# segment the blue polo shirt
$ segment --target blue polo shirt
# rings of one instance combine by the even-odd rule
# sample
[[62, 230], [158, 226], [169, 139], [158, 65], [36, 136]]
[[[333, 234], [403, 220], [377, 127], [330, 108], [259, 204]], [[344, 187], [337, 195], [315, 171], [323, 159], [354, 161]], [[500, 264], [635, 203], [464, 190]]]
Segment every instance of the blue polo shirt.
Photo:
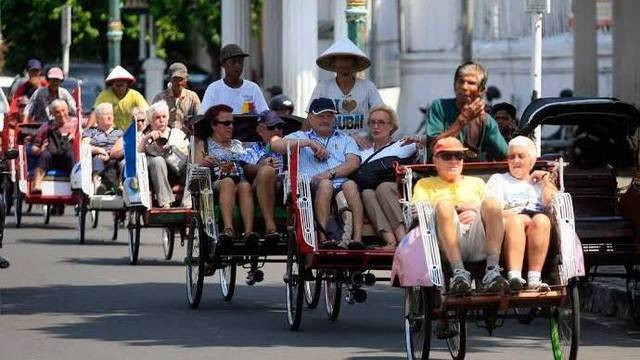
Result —
[[[338, 130], [334, 130], [332, 134], [328, 137], [322, 137], [316, 134], [313, 130], [307, 131], [298, 131], [285, 136], [285, 139], [299, 140], [308, 139], [315, 141], [325, 147], [328, 151], [329, 155], [328, 159], [321, 161], [316, 158], [310, 147], [301, 147], [298, 166], [300, 172], [310, 177], [337, 167], [346, 162], [346, 154], [352, 154], [358, 156], [360, 152], [357, 144], [352, 137]], [[334, 188], [340, 188], [347, 178], [336, 178], [332, 180]]]

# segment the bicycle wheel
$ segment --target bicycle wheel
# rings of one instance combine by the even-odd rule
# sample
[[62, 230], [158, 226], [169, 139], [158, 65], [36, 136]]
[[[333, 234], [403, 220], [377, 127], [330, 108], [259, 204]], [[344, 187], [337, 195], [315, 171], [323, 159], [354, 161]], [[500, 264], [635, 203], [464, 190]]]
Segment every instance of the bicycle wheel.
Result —
[[162, 228], [162, 239], [164, 255], [165, 260], [171, 260], [173, 254], [175, 238], [175, 230], [172, 228]]
[[220, 286], [221, 292], [223, 296], [224, 301], [230, 301], [233, 296], [235, 291], [236, 277], [236, 266], [235, 262], [233, 258], [229, 258], [222, 268], [220, 270]]
[[85, 235], [86, 231], [85, 224], [86, 226], [87, 203], [88, 199], [83, 196], [80, 199], [78, 213], [78, 217], [79, 243], [84, 245], [85, 241]]
[[446, 339], [448, 349], [453, 360], [461, 360], [465, 358], [466, 354], [466, 340], [467, 336], [466, 315], [466, 311], [456, 311], [449, 319], [449, 328], [458, 334], [450, 338]]
[[304, 292], [304, 298], [308, 308], [312, 309], [316, 308], [319, 302], [321, 293], [322, 285], [322, 273], [318, 270], [313, 270], [314, 279], [305, 281]]
[[47, 225], [50, 223], [50, 219], [52, 210], [52, 205], [44, 205], [42, 206], [43, 212], [44, 224]]
[[287, 312], [287, 319], [290, 330], [297, 331], [300, 327], [303, 304], [304, 291], [303, 287], [304, 279], [303, 274], [304, 264], [297, 251], [295, 232], [292, 232], [289, 236], [288, 252], [286, 270], [284, 279], [285, 285]]
[[140, 243], [141, 219], [142, 213], [136, 210], [129, 211], [129, 222], [128, 226], [129, 236], [128, 240], [129, 258], [129, 263], [132, 265], [136, 265], [138, 258]]
[[553, 355], [555, 360], [577, 360], [578, 346], [580, 335], [580, 315], [578, 287], [576, 281], [572, 281], [566, 286], [566, 296], [560, 306], [551, 309], [550, 320], [550, 333]]
[[341, 285], [337, 271], [334, 271], [325, 273], [325, 280], [323, 280], [324, 293], [325, 301], [325, 310], [329, 320], [332, 321], [336, 321], [338, 317], [340, 311], [341, 303], [341, 297], [342, 291]]
[[185, 262], [186, 268], [186, 282], [187, 298], [190, 308], [194, 309], [198, 307], [202, 297], [205, 271], [205, 256], [200, 254], [206, 254], [206, 236], [202, 230], [202, 224], [199, 215], [193, 215], [191, 223], [191, 229], [188, 240], [187, 245]]
[[21, 226], [22, 212], [22, 208], [23, 202], [21, 193], [17, 192], [14, 198], [14, 202], [15, 202], [14, 207], [15, 225], [17, 229]]
[[409, 287], [405, 289], [404, 313], [405, 333], [405, 346], [407, 359], [429, 359], [431, 337], [433, 301], [433, 290], [428, 288]]

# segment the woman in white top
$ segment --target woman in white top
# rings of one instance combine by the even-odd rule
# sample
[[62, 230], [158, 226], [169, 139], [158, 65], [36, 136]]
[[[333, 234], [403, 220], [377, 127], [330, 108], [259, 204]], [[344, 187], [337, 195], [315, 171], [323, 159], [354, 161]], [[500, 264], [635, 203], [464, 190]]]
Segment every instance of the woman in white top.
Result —
[[[365, 211], [375, 230], [385, 241], [385, 248], [393, 249], [406, 234], [402, 213], [399, 201], [400, 198], [397, 185], [393, 180], [393, 169], [385, 169], [384, 174], [391, 177], [384, 179], [374, 176], [368, 176], [364, 179], [360, 179], [356, 176], [355, 180], [360, 189]], [[414, 156], [417, 150], [415, 143], [403, 147], [402, 141], [392, 141], [392, 135], [398, 128], [398, 121], [395, 112], [390, 108], [384, 105], [372, 108], [368, 116], [369, 133], [373, 146], [361, 152], [361, 167], [376, 161], [389, 165], [394, 161], [400, 159], [408, 159]]]
[[367, 120], [370, 108], [384, 104], [376, 87], [370, 80], [356, 78], [356, 74], [370, 67], [370, 60], [355, 44], [345, 37], [337, 41], [316, 60], [317, 65], [322, 69], [336, 73], [336, 77], [318, 82], [309, 103], [317, 98], [328, 98], [334, 101], [338, 111], [334, 127], [351, 135], [362, 149], [371, 148], [371, 143], [367, 137], [368, 131]]
[[138, 146], [138, 151], [147, 153], [147, 158], [148, 168], [151, 185], [155, 193], [159, 207], [164, 208], [169, 208], [175, 202], [175, 198], [170, 181], [179, 181], [185, 176], [186, 167], [182, 169], [180, 174], [172, 174], [167, 166], [166, 160], [164, 156], [166, 152], [170, 150], [179, 152], [186, 158], [188, 152], [189, 142], [184, 132], [179, 129], [175, 129], [168, 126], [169, 110], [167, 102], [161, 101], [151, 105], [147, 110], [147, 116], [150, 120], [150, 131], [143, 135]]
[[[531, 172], [536, 160], [537, 151], [534, 143], [529, 138], [522, 136], [517, 136], [509, 142], [507, 159], [509, 168], [509, 173], [493, 174], [487, 184], [486, 196], [492, 196], [502, 200], [505, 220], [505, 238], [503, 243], [507, 269], [507, 275], [511, 290], [519, 290], [526, 284], [528, 288], [543, 291], [549, 291], [549, 286], [541, 281], [541, 273], [547, 253], [550, 239], [550, 219], [543, 213], [557, 190], [550, 176], [550, 172], [538, 170]], [[522, 268], [526, 248], [529, 269], [526, 283], [522, 277]]]

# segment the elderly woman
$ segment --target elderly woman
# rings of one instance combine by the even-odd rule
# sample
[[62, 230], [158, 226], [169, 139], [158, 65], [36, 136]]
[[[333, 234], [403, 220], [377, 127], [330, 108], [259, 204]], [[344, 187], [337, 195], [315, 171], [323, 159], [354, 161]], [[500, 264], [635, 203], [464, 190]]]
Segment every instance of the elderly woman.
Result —
[[147, 111], [147, 116], [150, 120], [150, 129], [142, 136], [138, 146], [138, 151], [147, 153], [147, 159], [150, 182], [156, 196], [159, 207], [164, 208], [169, 208], [175, 201], [175, 197], [173, 193], [170, 181], [178, 181], [185, 175], [183, 168], [180, 173], [175, 173], [167, 164], [166, 156], [170, 151], [187, 158], [189, 143], [186, 136], [181, 130], [168, 127], [169, 109], [165, 101], [161, 101], [151, 105]]
[[384, 105], [377, 88], [370, 80], [356, 78], [356, 74], [370, 67], [370, 60], [355, 44], [345, 37], [337, 41], [316, 60], [317, 65], [324, 70], [336, 73], [336, 77], [323, 80], [318, 83], [311, 97], [311, 101], [317, 98], [329, 98], [335, 102], [338, 111], [334, 127], [351, 135], [362, 149], [370, 148], [371, 144], [367, 136], [367, 119], [371, 106]]
[[[505, 230], [504, 249], [509, 285], [512, 290], [517, 290], [526, 285], [530, 289], [542, 291], [549, 290], [549, 286], [541, 281], [541, 273], [547, 253], [550, 239], [550, 219], [543, 213], [557, 190], [552, 180], [549, 172], [538, 170], [532, 172], [537, 153], [535, 145], [529, 138], [522, 136], [517, 136], [508, 143], [508, 158], [509, 173], [493, 174], [487, 184], [486, 196], [493, 196], [501, 200], [503, 204]], [[522, 268], [526, 248], [527, 252], [527, 261], [529, 269], [526, 283], [522, 277]]]
[[205, 139], [196, 139], [194, 155], [195, 162], [203, 166], [211, 168], [214, 182], [214, 189], [218, 194], [224, 228], [219, 237], [222, 246], [229, 246], [236, 237], [233, 222], [233, 213], [237, 195], [239, 202], [240, 212], [244, 228], [243, 239], [248, 246], [256, 246], [260, 236], [253, 231], [253, 225], [255, 208], [253, 198], [252, 187], [245, 177], [243, 166], [247, 163], [247, 151], [239, 140], [232, 138], [233, 132], [233, 121], [232, 108], [226, 105], [220, 104], [211, 107], [207, 110], [202, 121], [210, 122], [211, 134]]
[[[394, 248], [405, 235], [406, 231], [401, 210], [397, 185], [393, 180], [394, 174], [390, 166], [393, 161], [402, 161], [410, 158], [416, 153], [417, 149], [415, 144], [403, 146], [402, 141], [392, 142], [392, 135], [398, 128], [398, 120], [394, 111], [388, 107], [384, 105], [371, 108], [368, 117], [369, 136], [374, 146], [361, 152], [360, 156], [362, 161], [360, 169], [355, 177], [356, 182], [362, 191], [362, 198], [365, 210], [369, 219], [378, 233], [384, 240], [386, 244], [385, 248]], [[382, 175], [372, 173], [366, 169], [378, 168], [382, 165], [388, 166]]]
[[[123, 146], [123, 130], [114, 127], [114, 117], [112, 105], [108, 103], [101, 103], [94, 109], [97, 121], [97, 126], [84, 131], [82, 136], [90, 141], [92, 156], [92, 165], [94, 180], [97, 193], [115, 192], [118, 183], [119, 161], [124, 157]], [[101, 178], [107, 180], [100, 183]]]

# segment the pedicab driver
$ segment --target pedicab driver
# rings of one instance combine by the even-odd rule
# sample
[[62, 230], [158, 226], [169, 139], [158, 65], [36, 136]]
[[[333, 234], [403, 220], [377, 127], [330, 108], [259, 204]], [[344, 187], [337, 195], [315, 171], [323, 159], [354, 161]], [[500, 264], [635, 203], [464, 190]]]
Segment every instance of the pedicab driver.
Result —
[[[486, 270], [479, 289], [490, 292], [502, 291], [509, 285], [500, 272], [499, 261], [504, 231], [501, 202], [495, 198], [485, 198], [485, 182], [479, 178], [462, 175], [463, 165], [463, 153], [467, 150], [457, 138], [445, 137], [435, 142], [433, 161], [438, 175], [421, 179], [414, 186], [413, 203], [427, 200], [435, 207], [436, 217], [436, 230], [439, 243], [453, 271], [449, 291], [454, 294], [464, 294], [471, 290], [471, 273], [465, 269], [464, 260], [472, 262], [486, 260]], [[411, 231], [419, 231], [418, 227]]]
[[221, 51], [221, 63], [225, 73], [224, 78], [211, 83], [207, 88], [203, 97], [202, 103], [199, 109], [199, 114], [204, 114], [211, 106], [221, 104], [227, 105], [233, 109], [233, 114], [259, 114], [269, 109], [260, 88], [256, 83], [242, 78], [245, 58], [249, 56], [237, 44], [228, 44], [223, 47]]

